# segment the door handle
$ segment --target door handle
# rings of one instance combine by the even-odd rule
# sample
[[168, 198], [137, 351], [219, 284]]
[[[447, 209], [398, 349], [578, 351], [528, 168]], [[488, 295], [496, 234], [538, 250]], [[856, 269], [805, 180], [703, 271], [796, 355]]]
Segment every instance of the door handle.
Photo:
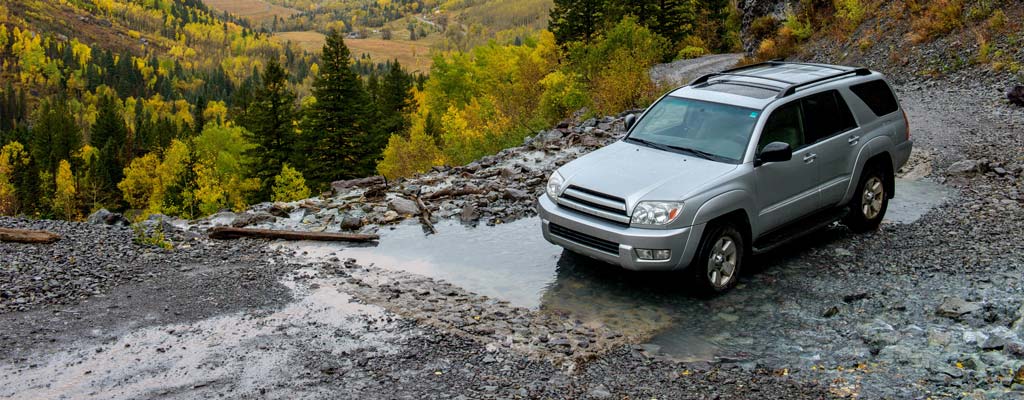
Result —
[[850, 145], [854, 145], [858, 143], [860, 138], [860, 136], [852, 136], [848, 138], [848, 142]]
[[817, 155], [812, 153], [808, 153], [803, 157], [803, 161], [806, 163], [812, 163], [817, 157]]

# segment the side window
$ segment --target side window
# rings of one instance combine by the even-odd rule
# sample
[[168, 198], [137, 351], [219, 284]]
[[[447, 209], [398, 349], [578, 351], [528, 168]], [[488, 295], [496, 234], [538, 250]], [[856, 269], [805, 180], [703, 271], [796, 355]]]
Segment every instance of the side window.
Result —
[[805, 134], [807, 143], [814, 143], [845, 131], [855, 128], [856, 123], [848, 106], [837, 91], [833, 90], [812, 95], [802, 99]]
[[889, 114], [898, 110], [899, 106], [898, 102], [889, 86], [882, 80], [876, 80], [849, 87], [872, 111], [875, 115], [880, 117]]
[[805, 144], [804, 135], [804, 130], [802, 125], [801, 116], [800, 102], [793, 102], [777, 109], [771, 114], [766, 122], [758, 144], [758, 151], [761, 151], [765, 145], [774, 142], [780, 142], [789, 143], [792, 149], [797, 149]]

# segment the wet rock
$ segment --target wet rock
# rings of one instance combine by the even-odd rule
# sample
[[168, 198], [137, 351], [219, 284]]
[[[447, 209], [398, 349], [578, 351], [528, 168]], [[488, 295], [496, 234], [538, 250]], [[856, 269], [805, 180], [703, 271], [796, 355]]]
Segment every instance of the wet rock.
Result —
[[513, 188], [509, 188], [505, 190], [505, 198], [512, 200], [522, 200], [529, 199], [531, 196], [525, 191]]
[[853, 294], [844, 296], [842, 300], [847, 304], [863, 300], [869, 297], [868, 293], [864, 292]]
[[267, 212], [259, 212], [255, 213], [247, 213], [239, 214], [231, 224], [234, 227], [241, 228], [253, 225], [265, 223], [271, 223], [275, 222], [277, 217]]
[[466, 204], [463, 208], [460, 214], [460, 219], [462, 223], [473, 223], [477, 221], [480, 216], [475, 205], [471, 204]]
[[958, 318], [963, 315], [971, 313], [979, 310], [982, 308], [979, 304], [969, 302], [957, 297], [946, 297], [936, 310], [937, 315], [952, 318]]
[[340, 224], [340, 228], [344, 230], [355, 230], [360, 228], [363, 226], [364, 220], [360, 218], [349, 215], [341, 216]]
[[587, 394], [587, 398], [591, 399], [600, 400], [611, 399], [613, 396], [611, 392], [603, 385], [599, 385], [591, 389]]
[[414, 201], [400, 197], [396, 197], [388, 203], [388, 207], [400, 215], [406, 216], [419, 214], [419, 209], [417, 205]]
[[386, 179], [382, 176], [373, 176], [369, 177], [363, 178], [331, 182], [331, 188], [337, 193], [345, 189], [357, 187], [361, 187], [382, 185], [386, 184]]
[[88, 217], [87, 222], [90, 224], [99, 225], [127, 226], [131, 224], [122, 214], [110, 212], [106, 209], [100, 209]]
[[975, 160], [962, 160], [954, 163], [947, 169], [947, 173], [953, 175], [966, 175], [981, 172], [982, 165], [979, 161]]
[[1024, 107], [1024, 85], [1017, 85], [1007, 91], [1006, 98], [1013, 104], [1019, 106]]
[[401, 217], [396, 211], [392, 210], [387, 210], [389, 211], [384, 212], [382, 216], [381, 217], [383, 222], [386, 223], [392, 223], [399, 220]]
[[289, 218], [292, 208], [284, 203], [275, 203], [266, 211], [270, 214], [276, 217], [281, 218]]

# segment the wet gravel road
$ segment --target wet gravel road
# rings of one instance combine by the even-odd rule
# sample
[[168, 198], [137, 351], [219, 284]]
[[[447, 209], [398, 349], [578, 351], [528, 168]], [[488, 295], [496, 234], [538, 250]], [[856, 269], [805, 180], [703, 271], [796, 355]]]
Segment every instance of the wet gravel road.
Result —
[[[1024, 112], [995, 100], [991, 86], [943, 88], [927, 82], [910, 82], [897, 90], [910, 116], [918, 149], [903, 172], [890, 221], [879, 232], [855, 236], [839, 225], [757, 260], [735, 291], [712, 299], [697, 299], [679, 290], [678, 276], [629, 273], [565, 253], [541, 240], [529, 213], [515, 207], [514, 196], [501, 196], [484, 212], [519, 221], [470, 227], [441, 222], [438, 234], [427, 238], [413, 221], [380, 230], [383, 242], [372, 248], [252, 241], [214, 242], [191, 233], [172, 231], [173, 250], [136, 245], [129, 228], [0, 218], [0, 225], [52, 230], [65, 236], [55, 245], [0, 244], [0, 398], [187, 398], [234, 397], [287, 398], [833, 398], [1024, 398], [1024, 176], [1021, 172]], [[971, 169], [955, 168], [957, 162], [973, 162]]]

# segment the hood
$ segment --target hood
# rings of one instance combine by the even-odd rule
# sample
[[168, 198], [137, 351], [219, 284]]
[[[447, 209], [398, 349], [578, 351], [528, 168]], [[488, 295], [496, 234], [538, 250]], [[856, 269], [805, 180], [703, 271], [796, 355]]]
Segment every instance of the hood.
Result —
[[684, 200], [702, 187], [738, 167], [737, 165], [708, 160], [698, 157], [655, 149], [640, 145], [619, 141], [591, 153], [567, 164], [559, 169], [567, 184], [626, 199], [629, 210], [640, 200]]

